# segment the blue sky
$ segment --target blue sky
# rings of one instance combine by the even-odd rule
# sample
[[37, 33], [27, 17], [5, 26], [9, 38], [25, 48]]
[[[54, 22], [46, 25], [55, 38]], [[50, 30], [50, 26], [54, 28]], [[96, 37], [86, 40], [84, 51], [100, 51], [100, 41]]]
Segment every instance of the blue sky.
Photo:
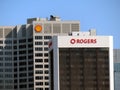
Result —
[[83, 31], [87, 31], [91, 28], [95, 28], [97, 30], [97, 34], [100, 35], [112, 35], [114, 38], [114, 48], [120, 48], [120, 42], [119, 38], [120, 30], [120, 0], [0, 0], [0, 26], [15, 25], [21, 24], [25, 24], [27, 18], [38, 17], [43, 17], [45, 18], [51, 16], [49, 15], [53, 15], [60, 16], [62, 20], [79, 20], [80, 22], [80, 30]]

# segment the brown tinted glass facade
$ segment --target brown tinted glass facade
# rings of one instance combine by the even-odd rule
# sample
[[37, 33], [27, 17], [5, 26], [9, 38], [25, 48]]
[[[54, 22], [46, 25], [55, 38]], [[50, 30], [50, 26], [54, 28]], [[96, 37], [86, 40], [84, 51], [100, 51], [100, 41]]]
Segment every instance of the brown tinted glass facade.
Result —
[[60, 90], [110, 90], [109, 83], [109, 49], [107, 48], [60, 48], [59, 51], [59, 63], [60, 85]]

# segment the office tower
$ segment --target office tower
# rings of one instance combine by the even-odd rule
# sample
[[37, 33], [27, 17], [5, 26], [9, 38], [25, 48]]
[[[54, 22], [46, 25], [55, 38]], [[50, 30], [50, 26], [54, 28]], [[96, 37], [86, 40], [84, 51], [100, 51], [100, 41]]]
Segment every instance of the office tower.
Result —
[[32, 18], [27, 20], [27, 24], [22, 25], [18, 25], [11, 27], [4, 26], [0, 26], [0, 61], [1, 59], [0, 66], [0, 89], [3, 90], [49, 90], [49, 69], [48, 50], [48, 41], [55, 35], [67, 35], [68, 33], [75, 32], [80, 30], [80, 22], [78, 21], [63, 21], [58, 17], [52, 16], [52, 14], [49, 20], [46, 18]]
[[49, 90], [114, 90], [114, 84], [113, 60], [113, 45], [112, 36], [97, 36], [91, 35], [88, 33], [81, 35], [81, 33], [74, 33], [70, 35], [72, 36], [54, 36], [50, 42], [49, 41], [49, 45], [50, 67], [51, 76], [50, 83], [51, 81], [50, 85], [51, 89]]
[[13, 42], [12, 33], [11, 33], [14, 27], [10, 26], [4, 26], [0, 27], [0, 90], [13, 90], [14, 86], [14, 67], [13, 52], [14, 52], [13, 49]]
[[115, 89], [114, 87], [115, 90], [120, 90], [120, 49], [114, 49], [114, 85]]

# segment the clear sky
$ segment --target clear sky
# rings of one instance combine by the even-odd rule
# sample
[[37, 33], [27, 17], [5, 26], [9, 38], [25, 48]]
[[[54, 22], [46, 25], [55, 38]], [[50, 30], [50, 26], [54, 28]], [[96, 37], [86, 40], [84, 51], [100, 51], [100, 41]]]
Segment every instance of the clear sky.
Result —
[[80, 22], [80, 30], [83, 31], [87, 31], [92, 28], [94, 28], [97, 30], [97, 34], [100, 35], [112, 35], [114, 38], [114, 48], [120, 48], [120, 35], [119, 37], [120, 31], [120, 0], [0, 0], [0, 26], [14, 25], [25, 24], [27, 18], [40, 17], [41, 17], [45, 18], [50, 16], [51, 15], [60, 16], [62, 20], [79, 20]]

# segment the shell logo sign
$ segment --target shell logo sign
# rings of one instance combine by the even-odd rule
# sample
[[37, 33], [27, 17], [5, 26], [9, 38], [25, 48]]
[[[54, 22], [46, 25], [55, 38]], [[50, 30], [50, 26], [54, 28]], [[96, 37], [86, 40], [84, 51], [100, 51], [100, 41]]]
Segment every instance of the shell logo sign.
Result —
[[34, 29], [35, 29], [36, 32], [41, 32], [42, 30], [42, 26], [40, 25], [36, 25]]

